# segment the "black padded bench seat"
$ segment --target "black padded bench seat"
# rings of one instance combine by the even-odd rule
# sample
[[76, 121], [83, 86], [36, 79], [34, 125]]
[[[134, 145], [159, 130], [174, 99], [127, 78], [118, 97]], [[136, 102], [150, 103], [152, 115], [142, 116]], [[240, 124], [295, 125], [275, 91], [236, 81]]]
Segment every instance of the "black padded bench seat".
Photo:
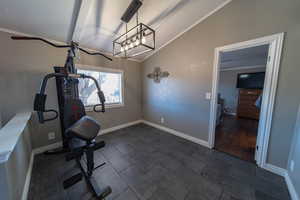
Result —
[[78, 138], [83, 140], [88, 141], [94, 140], [97, 136], [101, 128], [97, 121], [92, 118], [88, 116], [83, 116], [83, 117], [66, 130], [67, 135], [72, 135]]

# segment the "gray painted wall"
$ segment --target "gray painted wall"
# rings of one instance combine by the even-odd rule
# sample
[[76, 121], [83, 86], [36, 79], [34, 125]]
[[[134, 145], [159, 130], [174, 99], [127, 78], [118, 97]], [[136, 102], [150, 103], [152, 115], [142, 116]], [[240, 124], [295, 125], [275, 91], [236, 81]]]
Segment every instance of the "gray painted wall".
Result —
[[[300, 152], [300, 105], [299, 107], [298, 116], [296, 125], [295, 126], [295, 130], [292, 144], [289, 159], [288, 172], [292, 180], [294, 186], [296, 190], [299, 197], [300, 197], [300, 156], [299, 158]], [[290, 167], [293, 160], [294, 162], [294, 170], [292, 171]]]
[[237, 75], [240, 73], [262, 72], [266, 71], [265, 70], [264, 68], [260, 68], [258, 69], [250, 69], [236, 70], [222, 71], [220, 72], [219, 81], [219, 92], [224, 100], [225, 107], [229, 113], [235, 113], [237, 112], [238, 98], [238, 91], [240, 91], [236, 88], [237, 80]]
[[[11, 34], [0, 32], [0, 42], [2, 49], [0, 56], [0, 89], [1, 93], [0, 98], [0, 112], [5, 123], [15, 114], [20, 112], [33, 110], [33, 101], [35, 93], [39, 90], [40, 83], [44, 75], [53, 71], [53, 66], [63, 66], [66, 58], [66, 50], [59, 49], [47, 46], [40, 42], [36, 41], [14, 41], [10, 39]], [[125, 86], [125, 107], [119, 108], [107, 109], [106, 114], [101, 114], [87, 113], [99, 119], [103, 128], [107, 128], [140, 119], [141, 117], [141, 68], [139, 63], [122, 59], [116, 59], [112, 62], [107, 61], [99, 56], [89, 56], [81, 55], [80, 64], [97, 66], [115, 68], [124, 70]], [[32, 134], [32, 144], [34, 148], [56, 142], [60, 140], [60, 126], [58, 120], [49, 122], [42, 125], [38, 123], [36, 114], [34, 115], [32, 121], [35, 130]], [[57, 99], [55, 81], [51, 81], [47, 90], [48, 96], [47, 102], [48, 108], [57, 108]], [[48, 142], [47, 133], [55, 131], [57, 138]]]
[[[172, 128], [203, 140], [208, 140], [208, 129], [210, 113], [210, 102], [205, 99], [205, 93], [211, 91], [212, 87], [212, 78], [214, 50], [216, 47], [252, 39], [281, 32], [286, 32], [277, 93], [268, 153], [268, 162], [279, 167], [286, 168], [292, 139], [297, 107], [300, 99], [300, 95], [298, 86], [300, 70], [299, 65], [299, 53], [298, 49], [300, 45], [299, 34], [300, 36], [300, 14], [299, 10], [300, 6], [300, 1], [296, 0], [254, 0], [250, 1], [242, 0], [234, 0], [216, 13], [211, 16], [143, 62], [143, 108], [144, 118], [152, 122], [159, 123], [160, 115], [165, 117], [165, 126]], [[158, 66], [170, 72], [170, 76], [159, 84], [152, 83], [154, 82], [145, 77], [147, 73], [152, 72], [153, 68]]]

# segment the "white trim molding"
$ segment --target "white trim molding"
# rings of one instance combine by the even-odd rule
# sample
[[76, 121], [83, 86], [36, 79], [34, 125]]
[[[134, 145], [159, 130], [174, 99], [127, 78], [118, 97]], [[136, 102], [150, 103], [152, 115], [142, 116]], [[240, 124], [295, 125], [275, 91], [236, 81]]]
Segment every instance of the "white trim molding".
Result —
[[214, 147], [216, 118], [217, 104], [217, 98], [219, 78], [220, 68], [220, 60], [219, 58], [221, 53], [231, 51], [252, 47], [269, 44], [269, 55], [268, 62], [266, 68], [266, 73], [262, 105], [257, 140], [258, 151], [257, 151], [255, 156], [258, 166], [264, 168], [266, 165], [267, 154], [269, 142], [270, 130], [271, 132], [272, 118], [274, 105], [277, 86], [278, 77], [283, 43], [284, 37], [284, 33], [281, 33], [272, 35], [251, 40], [228, 45], [222, 47], [218, 47], [215, 49], [212, 88], [212, 96], [210, 112], [209, 135], [209, 145], [212, 149]]
[[101, 131], [100, 132], [98, 135], [99, 137], [99, 135], [103, 135], [117, 130], [132, 126], [138, 124], [142, 123], [142, 120], [137, 120], [135, 121], [123, 124], [116, 126], [110, 128], [104, 129]]
[[287, 171], [286, 169], [281, 168], [269, 163], [264, 164], [266, 165], [261, 166], [262, 168], [273, 173], [283, 177], [285, 177], [285, 175]]
[[124, 70], [122, 69], [107, 67], [98, 66], [94, 65], [89, 65], [79, 64], [75, 64], [75, 65], [77, 69], [88, 70], [92, 70], [102, 72], [116, 73], [120, 73], [123, 74], [124, 72]]
[[34, 151], [32, 151], [31, 154], [28, 168], [26, 176], [25, 181], [23, 188], [22, 197], [21, 195], [21, 200], [27, 200], [28, 196], [28, 193], [30, 188], [30, 184], [32, 173], [34, 159], [35, 153], [34, 155]]
[[290, 176], [287, 170], [273, 165], [268, 163], [262, 166], [262, 168], [266, 170], [276, 174], [283, 177], [284, 178], [287, 185], [288, 190], [292, 200], [300, 200], [299, 196], [297, 192]]
[[[142, 123], [142, 120], [137, 120], [135, 121], [119, 125], [109, 128], [101, 130], [98, 134], [98, 136], [106, 134], [117, 130], [125, 128], [131, 126], [141, 123]], [[58, 148], [62, 146], [62, 142], [58, 142], [48, 145], [36, 148], [33, 151], [34, 155], [36, 155], [52, 149]]]
[[208, 148], [209, 148], [209, 146], [208, 142], [197, 138], [193, 137], [181, 132], [175, 130], [164, 126], [159, 125], [155, 123], [150, 122], [145, 120], [142, 120], [143, 123], [158, 129], [162, 130], [166, 132], [174, 135], [185, 139], [195, 143], [199, 144]]
[[50, 150], [53, 149], [54, 149], [58, 148], [62, 146], [62, 142], [58, 142], [48, 145], [40, 147], [33, 149], [34, 156], [35, 155], [40, 154]]
[[[120, 108], [125, 106], [125, 96], [124, 98], [125, 92], [125, 85], [124, 70], [120, 69], [106, 67], [87, 65], [79, 64], [75, 64], [75, 67], [80, 70], [89, 70], [99, 72], [107, 73], [111, 73], [120, 74], [121, 76], [120, 86], [121, 88], [121, 102], [117, 103], [105, 103], [105, 108], [107, 109], [116, 108]], [[85, 106], [86, 113], [87, 112], [93, 112], [94, 110], [93, 106]], [[99, 83], [100, 88], [101, 90], [101, 83]]]
[[287, 185], [290, 195], [292, 200], [300, 200], [299, 195], [296, 190], [291, 178], [287, 170], [284, 177], [285, 179], [285, 181]]
[[165, 47], [174, 41], [185, 33], [187, 32], [202, 22], [210, 16], [212, 15], [221, 9], [233, 0], [227, 0], [221, 4], [216, 8], [204, 16], [202, 17], [194, 23], [181, 32], [171, 39], [155, 50], [153, 51], [149, 54], [143, 58], [141, 62], [143, 62], [145, 61], [157, 52], [161, 50], [161, 49]]
[[253, 66], [247, 66], [239, 67], [235, 67], [221, 68], [220, 70], [221, 72], [226, 71], [234, 71], [241, 70], [256, 69], [264, 69], [267, 67], [264, 65], [257, 65]]

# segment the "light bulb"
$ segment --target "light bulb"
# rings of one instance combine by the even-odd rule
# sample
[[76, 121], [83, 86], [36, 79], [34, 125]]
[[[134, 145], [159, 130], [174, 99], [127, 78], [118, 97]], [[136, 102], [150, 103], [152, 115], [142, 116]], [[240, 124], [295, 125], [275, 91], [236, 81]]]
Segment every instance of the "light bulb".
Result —
[[120, 51], [123, 52], [124, 50], [123, 46], [122, 45]]
[[126, 45], [125, 48], [126, 52], [128, 49], [128, 45]]
[[133, 43], [130, 43], [130, 48], [133, 48], [134, 47]]
[[137, 38], [135, 42], [135, 44], [137, 47], [140, 43], [140, 40]]
[[142, 44], [145, 44], [146, 43], [146, 39], [143, 35], [142, 40]]

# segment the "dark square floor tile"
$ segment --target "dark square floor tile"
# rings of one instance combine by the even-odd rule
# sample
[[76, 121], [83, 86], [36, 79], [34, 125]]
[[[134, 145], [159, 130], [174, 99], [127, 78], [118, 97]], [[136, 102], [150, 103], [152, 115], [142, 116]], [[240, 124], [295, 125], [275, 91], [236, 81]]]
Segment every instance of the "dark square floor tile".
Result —
[[102, 187], [110, 186], [112, 189], [112, 194], [106, 199], [112, 199], [117, 196], [121, 193], [125, 191], [128, 187], [128, 185], [114, 169], [109, 165], [105, 165], [105, 166], [98, 169], [97, 170], [94, 174], [93, 176], [97, 183], [99, 187], [104, 188]]
[[176, 200], [182, 200], [187, 196], [188, 192], [188, 185], [187, 185], [174, 175], [170, 173], [167, 176], [159, 181], [158, 186], [159, 184], [159, 188], [161, 188], [165, 191]]
[[222, 181], [222, 185], [225, 192], [231, 196], [237, 199], [248, 200], [255, 200], [255, 190], [250, 184], [246, 184], [239, 181], [231, 177], [227, 177]]
[[[151, 197], [150, 197], [146, 200], [177, 200], [173, 198], [169, 193], [164, 190], [159, 188], [159, 189], [156, 190]], [[182, 200], [184, 200], [183, 198]]]
[[238, 198], [229, 193], [225, 192], [224, 191], [220, 199], [221, 200], [245, 200], [242, 198]]
[[185, 200], [219, 200], [219, 199], [221, 196], [222, 192], [222, 188], [220, 185], [204, 179], [200, 179], [202, 180], [198, 182], [198, 184], [191, 185], [189, 192]]
[[[280, 200], [278, 199], [273, 197], [263, 192], [259, 191], [255, 191], [255, 194], [256, 200]], [[286, 200], [290, 199], [288, 198], [286, 199], [284, 200]]]
[[266, 169], [258, 168], [257, 166], [256, 171], [256, 177], [260, 179], [262, 179], [266, 181], [271, 182], [281, 187], [286, 187], [286, 183], [283, 177], [280, 176], [265, 170]]
[[114, 200], [139, 200], [135, 193], [130, 189], [128, 188], [127, 190], [117, 196]]
[[285, 200], [289, 200], [290, 198], [289, 192], [287, 188], [288, 187], [283, 187], [279, 186], [276, 184], [272, 182], [267, 181], [263, 179], [255, 179], [255, 183], [253, 186], [257, 193], [258, 192], [259, 192], [267, 194], [270, 196], [271, 196], [276, 199]]

